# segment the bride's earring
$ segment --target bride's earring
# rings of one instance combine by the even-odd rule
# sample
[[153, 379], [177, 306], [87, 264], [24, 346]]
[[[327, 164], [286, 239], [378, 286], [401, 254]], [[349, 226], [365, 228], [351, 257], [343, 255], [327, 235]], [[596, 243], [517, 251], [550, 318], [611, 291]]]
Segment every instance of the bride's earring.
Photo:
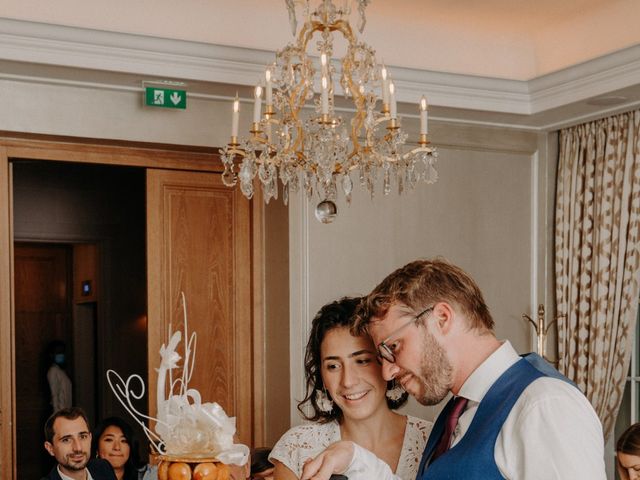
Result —
[[405, 392], [405, 391], [394, 379], [393, 382], [393, 388], [387, 390], [385, 395], [388, 399], [392, 401], [396, 401], [400, 399]]
[[320, 411], [324, 413], [330, 413], [333, 409], [334, 403], [329, 397], [325, 390], [321, 390], [317, 389], [315, 393], [316, 397], [316, 402]]

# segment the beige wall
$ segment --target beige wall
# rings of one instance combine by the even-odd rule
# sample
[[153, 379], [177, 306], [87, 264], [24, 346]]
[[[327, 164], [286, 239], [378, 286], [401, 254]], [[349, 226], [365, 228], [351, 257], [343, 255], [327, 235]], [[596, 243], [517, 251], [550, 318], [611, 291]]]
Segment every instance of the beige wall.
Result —
[[[480, 283], [496, 319], [498, 336], [510, 339], [519, 352], [531, 350], [530, 332], [521, 318], [522, 312], [531, 314], [538, 301], [544, 301], [547, 286], [549, 199], [548, 180], [554, 164], [547, 161], [547, 135], [514, 129], [435, 122], [431, 123], [432, 141], [439, 146], [439, 182], [433, 186], [421, 185], [411, 194], [370, 197], [356, 184], [352, 206], [339, 202], [339, 217], [333, 225], [320, 225], [312, 215], [315, 204], [292, 197], [288, 221], [281, 200], [267, 206], [265, 270], [268, 280], [265, 286], [265, 339], [267, 391], [264, 400], [267, 406], [266, 438], [272, 444], [289, 425], [300, 421], [295, 405], [302, 393], [302, 355], [310, 319], [322, 304], [341, 295], [366, 293], [390, 271], [415, 258], [442, 255], [468, 269]], [[229, 138], [230, 102], [214, 97], [190, 96], [187, 111], [142, 108], [140, 87], [122, 88], [64, 83], [0, 80], [0, 103], [13, 114], [0, 116], [0, 130], [203, 146], [222, 146]], [[404, 124], [415, 139], [416, 119], [407, 119]], [[241, 126], [249, 123], [247, 103], [241, 116]], [[424, 414], [424, 410], [412, 406], [410, 410]]]
[[[373, 200], [359, 186], [349, 207], [343, 200], [338, 204], [339, 214], [333, 225], [321, 225], [312, 215], [317, 201], [297, 200], [290, 210], [291, 288], [291, 333], [292, 397], [301, 399], [303, 390], [302, 372], [296, 365], [302, 365], [303, 347], [311, 317], [325, 303], [343, 295], [356, 295], [366, 293], [394, 269], [416, 258], [443, 256], [467, 270], [478, 282], [495, 319], [497, 337], [510, 340], [519, 353], [531, 351], [530, 331], [520, 315], [536, 310], [532, 306], [545, 299], [538, 292], [546, 256], [546, 250], [536, 245], [545, 245], [545, 225], [539, 225], [539, 210], [544, 209], [546, 180], [537, 182], [547, 164], [545, 152], [540, 152], [538, 142], [546, 143], [535, 134], [505, 129], [439, 124], [432, 127], [432, 141], [440, 146], [437, 168], [441, 179], [434, 185], [420, 185], [412, 192], [399, 197], [395, 192], [384, 198], [379, 191]], [[434, 412], [413, 405], [407, 410], [422, 416], [432, 416]], [[297, 412], [291, 408], [291, 423], [301, 422]]]
[[[143, 106], [143, 92], [139, 83], [126, 88], [119, 86], [100, 86], [95, 83], [80, 87], [65, 82], [61, 84], [54, 78], [44, 82], [16, 81], [0, 79], [0, 101], [4, 111], [13, 114], [0, 116], [0, 130], [123, 140], [199, 146], [220, 146], [229, 141], [232, 100], [220, 100], [212, 98], [188, 98], [187, 109], [183, 111]], [[242, 104], [240, 122], [241, 128], [248, 128], [251, 114], [248, 104]]]

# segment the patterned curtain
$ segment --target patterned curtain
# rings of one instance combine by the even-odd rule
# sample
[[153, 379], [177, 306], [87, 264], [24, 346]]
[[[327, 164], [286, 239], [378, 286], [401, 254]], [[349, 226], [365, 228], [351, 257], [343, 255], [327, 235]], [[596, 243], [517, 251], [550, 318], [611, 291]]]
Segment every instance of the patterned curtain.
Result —
[[640, 253], [640, 110], [561, 130], [556, 199], [555, 263], [557, 315], [567, 315], [558, 321], [558, 342], [559, 370], [578, 385], [590, 400], [603, 424], [605, 438], [611, 433], [623, 395], [631, 352], [631, 343], [637, 315]]

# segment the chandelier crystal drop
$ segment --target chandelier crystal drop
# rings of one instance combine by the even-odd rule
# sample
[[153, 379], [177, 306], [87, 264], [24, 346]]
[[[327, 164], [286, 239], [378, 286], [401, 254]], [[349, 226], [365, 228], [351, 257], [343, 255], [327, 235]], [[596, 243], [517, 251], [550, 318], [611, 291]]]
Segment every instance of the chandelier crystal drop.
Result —
[[[278, 198], [278, 180], [282, 185], [282, 199], [287, 204], [290, 193], [303, 190], [308, 199], [318, 196], [317, 218], [324, 223], [331, 223], [337, 214], [336, 201], [339, 189], [350, 204], [354, 181], [358, 181], [373, 197], [376, 184], [381, 180], [383, 195], [389, 195], [394, 181], [400, 194], [420, 182], [435, 183], [439, 177], [435, 168], [438, 153], [428, 140], [428, 106], [424, 95], [419, 103], [420, 135], [415, 149], [406, 148], [407, 134], [402, 131], [397, 111], [395, 86], [385, 66], [377, 63], [373, 49], [357, 39], [349, 22], [352, 3], [357, 4], [357, 26], [361, 34], [366, 23], [365, 10], [371, 0], [344, 0], [339, 8], [331, 0], [285, 0], [292, 32], [296, 40], [277, 52], [275, 62], [267, 66], [264, 78], [254, 91], [253, 119], [250, 135], [242, 140], [238, 140], [239, 102], [237, 95], [233, 105], [231, 142], [220, 150], [224, 171], [221, 178], [226, 186], [234, 186], [239, 182], [242, 193], [249, 199], [253, 197], [257, 175], [265, 202]], [[339, 114], [334, 101], [338, 85], [344, 97], [352, 102], [353, 115], [346, 118]], [[342, 35], [347, 51], [341, 59], [334, 59], [334, 37]], [[306, 20], [298, 30], [297, 8]], [[307, 52], [314, 47], [314, 54]]]

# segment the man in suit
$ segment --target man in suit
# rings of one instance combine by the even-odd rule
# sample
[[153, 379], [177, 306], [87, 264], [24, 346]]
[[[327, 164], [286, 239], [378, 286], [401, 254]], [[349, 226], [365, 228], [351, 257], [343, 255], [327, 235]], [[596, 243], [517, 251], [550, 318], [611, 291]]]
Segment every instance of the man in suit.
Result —
[[[469, 480], [511, 479], [524, 480], [605, 479], [603, 434], [601, 424], [590, 403], [578, 388], [535, 354], [520, 357], [508, 341], [498, 341], [493, 331], [494, 322], [478, 286], [464, 270], [441, 259], [414, 261], [390, 274], [363, 300], [355, 329], [369, 334], [377, 347], [384, 379], [396, 381], [423, 405], [434, 405], [453, 395], [437, 419], [426, 446], [418, 474], [418, 480], [464, 479]], [[350, 442], [337, 442], [305, 465], [301, 480], [327, 480], [332, 473], [344, 473], [351, 480], [385, 480], [397, 478], [386, 464], [366, 450]]]
[[117, 480], [111, 465], [107, 461], [99, 459], [90, 460], [91, 442], [91, 435], [86, 415], [83, 410], [77, 407], [71, 407], [59, 410], [50, 416], [46, 422], [44, 430], [46, 439], [44, 446], [48, 453], [55, 458], [58, 463], [43, 480]]

